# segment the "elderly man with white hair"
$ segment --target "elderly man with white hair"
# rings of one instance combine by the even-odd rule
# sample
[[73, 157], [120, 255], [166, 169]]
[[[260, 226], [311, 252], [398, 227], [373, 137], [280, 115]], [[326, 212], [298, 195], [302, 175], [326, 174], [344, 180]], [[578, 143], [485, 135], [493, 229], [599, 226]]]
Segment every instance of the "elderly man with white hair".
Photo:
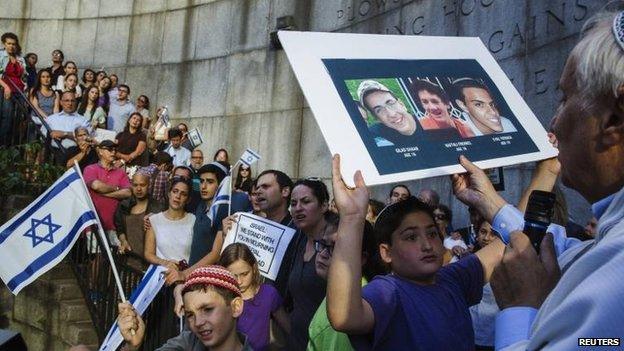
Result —
[[543, 240], [539, 256], [532, 247], [529, 238], [520, 232], [524, 225], [521, 213], [503, 200], [491, 188], [483, 172], [464, 158], [460, 160], [468, 173], [453, 176], [454, 190], [460, 200], [476, 207], [509, 244], [501, 263], [493, 273], [491, 284], [498, 304], [501, 310], [496, 319], [495, 341], [497, 350], [570, 350], [585, 346], [621, 346], [624, 341], [624, 219], [624, 10], [624, 2], [612, 3], [585, 23], [580, 41], [573, 50], [566, 63], [559, 85], [563, 96], [552, 125], [558, 144], [562, 180], [564, 184], [576, 190], [591, 202], [594, 215], [598, 220], [598, 232], [595, 239], [581, 243], [563, 239], [554, 230], [555, 241], [550, 233]]

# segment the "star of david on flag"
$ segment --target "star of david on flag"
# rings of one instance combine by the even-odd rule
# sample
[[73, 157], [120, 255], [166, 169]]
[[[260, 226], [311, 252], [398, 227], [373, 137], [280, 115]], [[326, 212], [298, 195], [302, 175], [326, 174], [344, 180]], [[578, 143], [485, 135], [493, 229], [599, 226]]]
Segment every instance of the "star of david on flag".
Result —
[[[52, 223], [51, 214], [49, 214], [43, 218], [45, 219], [39, 220], [31, 217], [31, 227], [24, 235], [24, 236], [32, 238], [32, 244], [33, 248], [40, 244], [42, 242], [54, 243], [53, 238], [53, 234], [62, 226]], [[47, 226], [47, 232], [44, 236], [39, 236], [37, 229], [40, 226]]]
[[32, 203], [5, 224], [0, 227], [0, 256], [2, 260], [0, 267], [0, 277], [11, 291], [16, 294], [26, 286], [60, 262], [67, 254], [74, 244], [83, 230], [89, 226], [97, 223], [96, 215], [89, 205], [89, 196], [79, 171], [74, 167], [61, 176], [55, 183]]
[[247, 148], [240, 158], [239, 161], [244, 164], [248, 166], [250, 166], [257, 161], [261, 159], [261, 158], [257, 153], [252, 150], [248, 148]]

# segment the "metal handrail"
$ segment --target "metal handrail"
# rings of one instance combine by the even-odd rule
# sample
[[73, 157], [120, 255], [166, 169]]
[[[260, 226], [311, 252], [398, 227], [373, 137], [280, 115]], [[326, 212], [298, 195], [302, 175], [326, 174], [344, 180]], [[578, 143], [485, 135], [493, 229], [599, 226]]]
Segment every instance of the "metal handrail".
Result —
[[[104, 340], [110, 328], [116, 321], [120, 299], [119, 293], [112, 275], [112, 269], [110, 263], [103, 254], [104, 250], [100, 236], [83, 233], [69, 255], [71, 265], [82, 291], [100, 343]], [[156, 296], [146, 311], [143, 316], [147, 332], [144, 338], [142, 350], [152, 350], [158, 348], [170, 338], [179, 333], [179, 325], [173, 317], [173, 311], [174, 305], [172, 288], [164, 287]], [[141, 257], [131, 252], [121, 255], [114, 250], [113, 256], [120, 278], [125, 295], [129, 297], [142, 278], [144, 273], [129, 261], [133, 259], [138, 262]]]
[[[19, 97], [21, 97], [22, 103], [25, 103], [30, 110], [32, 115], [36, 116], [47, 131], [51, 131], [51, 129], [43, 116], [41, 116], [37, 110], [24, 93], [10, 80], [8, 80], [9, 84], [17, 91]], [[56, 139], [50, 139], [55, 142], [57, 146], [63, 155], [66, 155], [66, 149], [62, 145], [60, 141]], [[39, 133], [45, 138], [46, 136], [38, 129], [35, 130]], [[20, 101], [20, 100], [16, 98], [16, 101]], [[29, 120], [30, 123], [30, 119]]]

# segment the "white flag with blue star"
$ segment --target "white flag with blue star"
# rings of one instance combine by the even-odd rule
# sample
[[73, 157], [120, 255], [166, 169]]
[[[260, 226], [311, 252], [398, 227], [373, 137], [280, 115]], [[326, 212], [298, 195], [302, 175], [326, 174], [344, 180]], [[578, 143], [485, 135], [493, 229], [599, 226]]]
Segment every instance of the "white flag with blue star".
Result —
[[0, 265], [0, 277], [11, 291], [15, 294], [61, 261], [73, 246], [80, 234], [86, 227], [97, 223], [96, 215], [89, 205], [89, 195], [79, 172], [75, 167], [69, 170], [31, 204], [6, 223], [0, 227], [0, 257], [3, 261]]
[[257, 161], [261, 159], [260, 155], [254, 151], [248, 148], [247, 148], [241, 156], [239, 160], [242, 163], [248, 166], [250, 166]]

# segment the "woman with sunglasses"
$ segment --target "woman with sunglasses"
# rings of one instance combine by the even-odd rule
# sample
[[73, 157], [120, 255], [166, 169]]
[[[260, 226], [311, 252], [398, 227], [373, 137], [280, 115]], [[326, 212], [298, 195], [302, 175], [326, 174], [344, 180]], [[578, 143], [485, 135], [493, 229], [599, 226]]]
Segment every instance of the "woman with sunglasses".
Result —
[[252, 176], [250, 166], [243, 164], [241, 164], [238, 169], [236, 180], [234, 185], [234, 189], [242, 192], [249, 193], [252, 187]]
[[287, 338], [287, 350], [305, 350], [308, 343], [308, 328], [314, 314], [325, 297], [326, 289], [326, 281], [317, 275], [315, 267], [315, 259], [317, 254], [315, 250], [314, 242], [321, 239], [328, 233], [334, 232], [337, 228], [332, 225], [332, 217], [337, 217], [335, 213], [329, 211], [329, 196], [327, 188], [319, 178], [307, 178], [294, 183], [290, 203], [290, 210], [293, 221], [298, 230], [293, 240], [296, 240], [295, 252], [291, 271], [289, 276], [286, 300], [292, 299], [292, 311], [290, 315], [291, 331]]

